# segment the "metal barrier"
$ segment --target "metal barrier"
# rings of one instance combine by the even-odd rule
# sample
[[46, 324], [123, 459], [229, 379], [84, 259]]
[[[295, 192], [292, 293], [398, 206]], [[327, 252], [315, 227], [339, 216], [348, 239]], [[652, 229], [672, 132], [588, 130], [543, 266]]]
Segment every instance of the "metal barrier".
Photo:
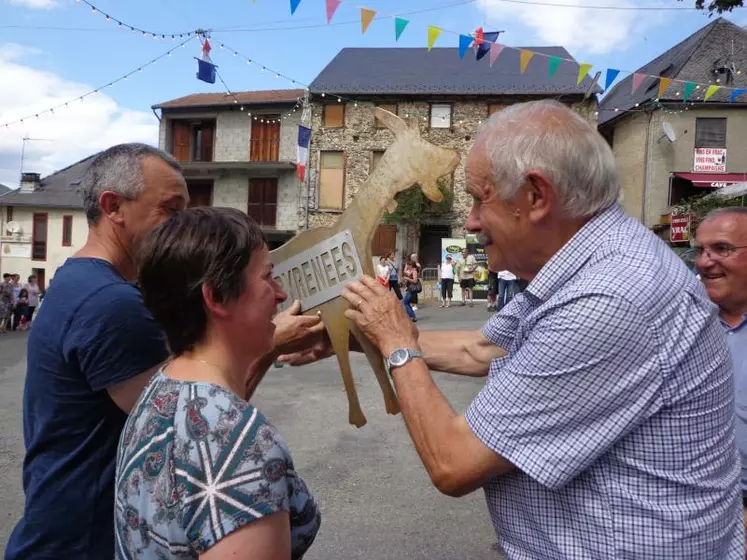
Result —
[[438, 267], [433, 267], [431, 268], [423, 268], [421, 271], [421, 281], [438, 281], [438, 274], [439, 270]]

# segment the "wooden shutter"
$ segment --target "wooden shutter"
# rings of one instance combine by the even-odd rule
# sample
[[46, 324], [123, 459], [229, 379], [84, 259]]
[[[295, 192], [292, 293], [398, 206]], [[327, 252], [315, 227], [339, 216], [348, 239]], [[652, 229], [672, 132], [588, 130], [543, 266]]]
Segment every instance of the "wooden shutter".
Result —
[[319, 208], [339, 210], [343, 209], [344, 204], [344, 181], [345, 171], [344, 152], [340, 151], [327, 151], [321, 153], [321, 165], [319, 183]]
[[323, 114], [324, 127], [333, 128], [340, 128], [344, 127], [344, 118], [345, 106], [341, 102], [336, 104], [330, 104], [324, 105]]
[[213, 186], [212, 181], [208, 182], [188, 182], [187, 186], [190, 199], [188, 207], [211, 206], [212, 204]]
[[[280, 122], [274, 120], [262, 122], [261, 120], [252, 121], [251, 132], [250, 161], [259, 161], [266, 162], [279, 160], [280, 128]], [[272, 115], [271, 119], [280, 118], [276, 115]]]
[[385, 256], [392, 252], [395, 252], [396, 246], [397, 225], [379, 225], [375, 232], [371, 248], [373, 256]]
[[62, 246], [66, 247], [70, 247], [72, 244], [72, 239], [73, 215], [64, 215], [62, 225]]
[[202, 123], [200, 132], [202, 136], [200, 161], [207, 162], [213, 161], [213, 153], [215, 130], [215, 123]]
[[[396, 115], [398, 108], [397, 104], [380, 104], [377, 106]], [[375, 128], [385, 128], [385, 124], [377, 118], [375, 118]]]
[[44, 261], [47, 257], [48, 221], [48, 213], [34, 213], [33, 216], [32, 241], [32, 260], [39, 260]]
[[268, 178], [266, 179], [250, 179], [249, 183], [248, 204], [247, 212], [256, 222], [262, 226], [274, 227], [276, 225], [278, 181], [277, 178]]
[[187, 162], [191, 160], [190, 153], [190, 126], [187, 121], [175, 120], [172, 127], [172, 145], [173, 143], [172, 153], [177, 160], [181, 162]]

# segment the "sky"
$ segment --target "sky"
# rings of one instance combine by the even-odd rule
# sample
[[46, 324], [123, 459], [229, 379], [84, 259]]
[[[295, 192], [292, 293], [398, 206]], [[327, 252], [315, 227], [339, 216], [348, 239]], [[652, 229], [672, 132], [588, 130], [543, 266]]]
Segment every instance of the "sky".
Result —
[[[593, 64], [595, 69], [614, 68], [633, 71], [710, 22], [706, 14], [692, 9], [694, 0], [342, 0], [330, 26], [326, 21], [325, 0], [301, 0], [295, 15], [290, 14], [290, 0], [223, 0], [216, 2], [189, 0], [91, 0], [97, 11], [78, 0], [0, 0], [0, 184], [17, 187], [20, 175], [22, 147], [26, 136], [23, 170], [47, 175], [102, 149], [121, 142], [138, 141], [157, 144], [158, 121], [150, 106], [195, 92], [224, 92], [222, 83], [207, 84], [196, 79], [196, 58], [201, 54], [198, 40], [191, 40], [168, 56], [98, 93], [36, 118], [25, 119], [23, 124], [6, 124], [71, 100], [134, 71], [178, 45], [181, 40], [172, 41], [170, 34], [211, 28], [214, 60], [227, 87], [234, 91], [299, 87], [269, 71], [261, 72], [262, 64], [302, 84], [309, 84], [342, 47], [426, 47], [428, 25], [445, 29], [435, 46], [457, 47], [459, 33], [472, 33], [479, 25], [488, 30], [501, 30], [500, 42], [513, 47], [563, 45], [576, 60]], [[101, 12], [140, 29], [168, 35], [166, 40], [120, 29]], [[361, 33], [360, 8], [376, 9], [377, 15], [365, 34]], [[393, 16], [410, 20], [399, 41], [395, 41]], [[725, 16], [739, 25], [747, 25], [747, 8]], [[218, 47], [221, 42], [260, 64], [247, 65], [245, 61]]]

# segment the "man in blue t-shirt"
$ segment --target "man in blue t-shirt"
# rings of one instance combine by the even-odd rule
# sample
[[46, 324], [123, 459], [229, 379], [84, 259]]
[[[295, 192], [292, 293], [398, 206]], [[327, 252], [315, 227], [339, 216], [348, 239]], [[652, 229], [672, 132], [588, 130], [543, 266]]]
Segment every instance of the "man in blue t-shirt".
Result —
[[188, 204], [188, 191], [178, 163], [166, 153], [144, 144], [127, 144], [114, 147], [95, 156], [82, 182], [82, 195], [90, 232], [85, 246], [58, 270], [29, 336], [23, 407], [24, 438], [26, 451], [23, 467], [23, 482], [26, 498], [24, 515], [12, 533], [6, 552], [6, 560], [104, 559], [113, 557], [113, 514], [115, 454], [118, 441], [127, 414], [157, 367], [169, 356], [163, 336], [144, 305], [138, 289], [131, 283], [136, 277], [135, 256], [141, 242], [152, 229]]

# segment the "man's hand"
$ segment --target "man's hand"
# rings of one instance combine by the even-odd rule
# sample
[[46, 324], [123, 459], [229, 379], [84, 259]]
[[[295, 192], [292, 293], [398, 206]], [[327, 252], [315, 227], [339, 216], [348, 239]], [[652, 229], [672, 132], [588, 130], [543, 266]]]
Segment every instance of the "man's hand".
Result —
[[301, 308], [300, 302], [296, 300], [290, 308], [277, 314], [272, 321], [276, 327], [274, 338], [275, 344], [275, 353], [280, 354], [287, 354], [308, 349], [319, 341], [319, 337], [325, 330], [319, 314], [311, 316], [299, 315]]
[[364, 275], [360, 282], [349, 282], [341, 296], [351, 303], [352, 308], [345, 312], [345, 316], [356, 324], [368, 338], [381, 352], [383, 356], [387, 356], [396, 349], [403, 347], [417, 349], [418, 332], [408, 317], [399, 301], [391, 292], [380, 285], [372, 278]]

